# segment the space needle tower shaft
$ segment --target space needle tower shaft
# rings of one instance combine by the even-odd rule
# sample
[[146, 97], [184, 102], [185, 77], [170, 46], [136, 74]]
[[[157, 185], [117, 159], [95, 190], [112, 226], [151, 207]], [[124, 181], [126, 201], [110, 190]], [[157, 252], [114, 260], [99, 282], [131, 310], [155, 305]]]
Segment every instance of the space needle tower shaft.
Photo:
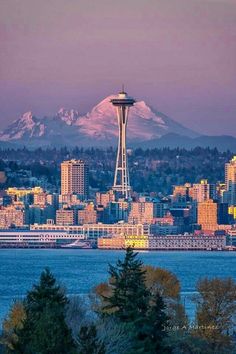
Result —
[[119, 130], [119, 136], [117, 153], [116, 166], [114, 178], [113, 189], [120, 197], [127, 199], [130, 197], [131, 190], [129, 176], [128, 164], [127, 160], [126, 139], [126, 133], [128, 118], [129, 108], [136, 102], [133, 98], [128, 96], [124, 89], [123, 89], [116, 98], [111, 99], [111, 103], [116, 107], [118, 124]]

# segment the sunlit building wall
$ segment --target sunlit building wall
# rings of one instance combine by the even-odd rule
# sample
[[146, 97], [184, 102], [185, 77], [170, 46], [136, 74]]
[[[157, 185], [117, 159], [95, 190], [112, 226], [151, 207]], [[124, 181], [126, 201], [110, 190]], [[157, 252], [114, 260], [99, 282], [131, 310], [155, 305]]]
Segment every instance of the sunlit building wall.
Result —
[[212, 200], [208, 200], [197, 204], [199, 205], [198, 206], [198, 224], [201, 225], [202, 230], [205, 230], [214, 231], [218, 229], [217, 216], [217, 211], [218, 213], [217, 207], [217, 203]]
[[77, 194], [83, 198], [87, 198], [89, 191], [89, 172], [87, 164], [81, 160], [70, 160], [62, 162], [61, 167], [61, 194], [66, 195]]

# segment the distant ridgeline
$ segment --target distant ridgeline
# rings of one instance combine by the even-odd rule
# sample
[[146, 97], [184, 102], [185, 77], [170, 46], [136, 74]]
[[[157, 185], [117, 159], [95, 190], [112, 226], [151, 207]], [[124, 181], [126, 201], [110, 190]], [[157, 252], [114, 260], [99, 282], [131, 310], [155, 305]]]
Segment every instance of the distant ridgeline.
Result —
[[[207, 178], [211, 184], [224, 180], [224, 165], [231, 159], [233, 155], [230, 151], [220, 152], [216, 149], [202, 148], [197, 148], [190, 150], [181, 149], [177, 148], [173, 149], [166, 148], [160, 149], [144, 149], [138, 148], [133, 150], [129, 149], [128, 154], [129, 166], [131, 181], [134, 190], [138, 192], [148, 192], [157, 191], [166, 194], [172, 193], [173, 185], [182, 184], [186, 182], [197, 183], [202, 179]], [[58, 149], [54, 148], [31, 150], [25, 148], [17, 149], [0, 149], [0, 188], [4, 189], [10, 186], [29, 186], [30, 178], [35, 180], [36, 185], [42, 182], [55, 187], [59, 186], [60, 180], [60, 163], [65, 160], [76, 158], [86, 160], [89, 166], [90, 172], [89, 181], [90, 187], [105, 191], [112, 185], [115, 165], [115, 160], [116, 152], [115, 148], [101, 149], [89, 148], [85, 149], [81, 148], [74, 148], [69, 149], [65, 147]]]

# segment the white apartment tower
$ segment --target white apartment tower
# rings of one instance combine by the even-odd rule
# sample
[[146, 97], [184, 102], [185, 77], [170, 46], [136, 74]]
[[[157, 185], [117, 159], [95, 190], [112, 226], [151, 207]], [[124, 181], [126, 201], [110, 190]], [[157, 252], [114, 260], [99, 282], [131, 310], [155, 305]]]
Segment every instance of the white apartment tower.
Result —
[[61, 195], [67, 195], [76, 194], [84, 198], [88, 198], [89, 186], [89, 174], [88, 165], [84, 161], [72, 159], [72, 160], [61, 162]]

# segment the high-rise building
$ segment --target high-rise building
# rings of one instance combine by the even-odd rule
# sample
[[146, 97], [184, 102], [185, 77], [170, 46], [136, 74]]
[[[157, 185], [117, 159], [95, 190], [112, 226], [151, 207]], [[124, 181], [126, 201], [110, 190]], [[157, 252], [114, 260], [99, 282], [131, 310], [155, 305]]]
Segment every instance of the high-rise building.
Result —
[[43, 193], [34, 194], [33, 199], [33, 204], [36, 205], [45, 206], [47, 203], [47, 196], [46, 192], [41, 192]]
[[214, 231], [218, 229], [218, 224], [217, 220], [218, 212], [217, 203], [212, 200], [208, 200], [203, 202], [198, 203], [198, 224], [201, 225], [202, 230], [210, 231]]
[[78, 223], [79, 225], [88, 224], [95, 224], [97, 221], [97, 212], [94, 207], [94, 205], [93, 203], [89, 203], [83, 210], [78, 210]]
[[130, 197], [131, 188], [130, 184], [127, 158], [126, 141], [126, 130], [127, 126], [129, 109], [135, 102], [135, 100], [127, 95], [127, 93], [123, 89], [116, 98], [111, 99], [111, 103], [116, 107], [119, 131], [119, 137], [117, 154], [115, 174], [114, 178], [113, 189], [120, 196], [126, 199]]
[[111, 222], [113, 223], [121, 221], [127, 222], [128, 220], [129, 204], [130, 203], [122, 199], [118, 199], [120, 200], [114, 202], [110, 202], [107, 207], [107, 213], [108, 211], [107, 217], [108, 215], [107, 222]]
[[151, 202], [145, 201], [147, 202], [138, 201], [140, 202], [132, 202], [131, 205], [131, 209], [129, 215], [129, 222], [133, 224], [144, 223], [152, 223], [153, 219], [157, 217], [157, 203]]
[[235, 224], [236, 222], [236, 208], [235, 206], [232, 206], [228, 207], [228, 219], [230, 223]]
[[230, 219], [229, 218], [229, 211], [228, 204], [226, 203], [218, 203], [217, 207], [218, 213], [218, 224], [222, 225], [226, 225], [228, 224]]
[[87, 198], [89, 190], [89, 173], [88, 166], [85, 162], [81, 160], [76, 160], [75, 159], [71, 160], [62, 162], [61, 167], [61, 195], [67, 195], [76, 194], [83, 198]]
[[209, 184], [207, 179], [203, 179], [199, 182], [201, 183], [193, 184], [192, 188], [189, 189], [189, 194], [192, 199], [198, 201], [196, 202], [200, 202], [207, 201], [208, 199], [212, 199], [215, 200], [217, 196], [216, 189], [216, 185], [214, 184]]
[[6, 207], [2, 207], [0, 210], [0, 228], [6, 228], [23, 226], [24, 224], [24, 220], [25, 214], [23, 210], [18, 209], [13, 206], [10, 206]]
[[229, 162], [225, 164], [225, 182], [226, 190], [225, 194], [224, 199], [230, 205], [236, 205], [236, 156], [234, 156]]
[[191, 184], [189, 183], [185, 183], [184, 185], [180, 185], [174, 186], [173, 195], [173, 201], [188, 201], [189, 199], [189, 191], [191, 187]]
[[96, 204], [99, 205], [104, 206], [102, 207], [107, 207], [107, 206], [110, 202], [114, 202], [115, 200], [115, 196], [113, 191], [111, 190], [105, 193], [103, 193], [97, 192], [96, 195]]
[[55, 214], [56, 212], [52, 205], [47, 205], [33, 204], [32, 206], [31, 204], [27, 210], [28, 222], [30, 224], [36, 224], [34, 223], [40, 224], [44, 224], [49, 219], [55, 219]]
[[75, 225], [76, 223], [76, 214], [75, 210], [71, 209], [60, 209], [56, 211], [56, 224], [59, 225]]

